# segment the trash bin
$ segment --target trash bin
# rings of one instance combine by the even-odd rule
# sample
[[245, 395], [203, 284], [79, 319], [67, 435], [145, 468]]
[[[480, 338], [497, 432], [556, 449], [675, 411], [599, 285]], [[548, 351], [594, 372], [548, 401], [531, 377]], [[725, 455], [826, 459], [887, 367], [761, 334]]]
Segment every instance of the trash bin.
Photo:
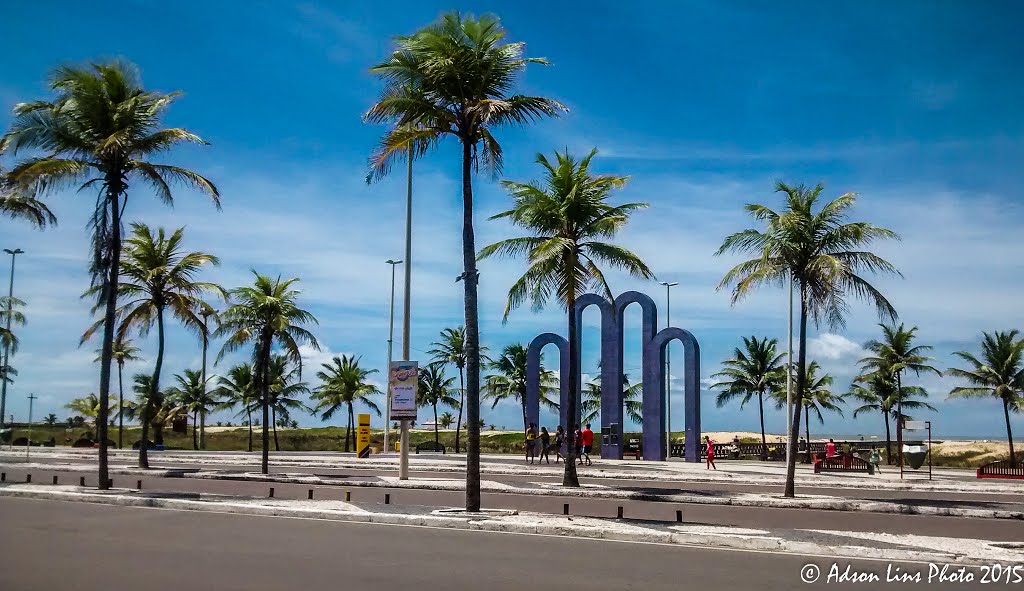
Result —
[[907, 464], [914, 469], [918, 469], [922, 467], [927, 457], [928, 451], [927, 446], [923, 445], [907, 445], [905, 444], [903, 448], [903, 454]]

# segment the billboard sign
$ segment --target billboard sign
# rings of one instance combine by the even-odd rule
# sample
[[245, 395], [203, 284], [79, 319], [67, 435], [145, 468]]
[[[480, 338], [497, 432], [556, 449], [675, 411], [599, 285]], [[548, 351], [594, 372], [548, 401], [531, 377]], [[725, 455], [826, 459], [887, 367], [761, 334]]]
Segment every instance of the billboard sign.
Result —
[[388, 388], [391, 399], [391, 407], [390, 420], [415, 420], [417, 416], [418, 361], [393, 361], [390, 366]]

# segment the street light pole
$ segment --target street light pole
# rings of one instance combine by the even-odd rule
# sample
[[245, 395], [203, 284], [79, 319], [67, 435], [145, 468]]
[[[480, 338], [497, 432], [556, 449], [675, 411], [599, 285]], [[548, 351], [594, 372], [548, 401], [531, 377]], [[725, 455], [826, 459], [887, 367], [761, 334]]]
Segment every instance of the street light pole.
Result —
[[[665, 351], [666, 377], [665, 392], [666, 390], [666, 418], [667, 422], [666, 439], [666, 457], [671, 458], [671, 368], [670, 343], [666, 343]], [[660, 284], [666, 287], [666, 328], [671, 326], [670, 314], [671, 306], [671, 300], [670, 291], [671, 287], [678, 285], [678, 282], [660, 282]]]
[[29, 457], [29, 452], [31, 445], [31, 436], [32, 422], [33, 404], [34, 400], [38, 398], [31, 392], [28, 398], [29, 402], [28, 425], [28, 434], [26, 446], [26, 461]]
[[[406, 229], [404, 283], [402, 360], [409, 361], [411, 356], [410, 351], [411, 275], [412, 204], [413, 156], [412, 145], [407, 152], [408, 165], [407, 170]], [[409, 465], [409, 419], [401, 419], [399, 474], [399, 480], [408, 480]]]
[[[789, 301], [788, 324], [787, 380], [786, 381], [787, 405], [786, 423], [787, 427], [787, 442], [786, 446], [787, 454], [787, 470], [793, 454], [796, 451], [793, 449], [792, 416], [792, 363], [793, 341], [793, 294], [794, 294], [792, 273], [790, 271], [789, 276]], [[809, 452], [809, 440], [807, 443]]]
[[203, 319], [202, 368], [203, 406], [200, 411], [200, 431], [199, 446], [200, 450], [206, 450], [205, 439], [205, 425], [206, 411], [205, 406], [206, 402], [207, 382], [207, 361], [208, 339], [209, 335], [208, 330], [208, 317], [214, 313], [213, 309], [204, 306], [201, 313]]
[[391, 413], [390, 367], [392, 362], [393, 344], [394, 318], [395, 274], [395, 266], [402, 263], [404, 261], [388, 259], [385, 263], [392, 266], [389, 333], [387, 357], [388, 361], [386, 373], [388, 377], [386, 408], [384, 440], [384, 452], [389, 451], [389, 444]]
[[[6, 409], [6, 401], [7, 381], [10, 377], [9, 365], [10, 347], [9, 338], [5, 343], [3, 357], [3, 379], [0, 379], [0, 427], [2, 427]], [[13, 312], [13, 287], [16, 255], [24, 253], [23, 249], [18, 248], [14, 249], [4, 249], [4, 252], [11, 255], [11, 264], [7, 307], [6, 326], [7, 334], [10, 334]]]

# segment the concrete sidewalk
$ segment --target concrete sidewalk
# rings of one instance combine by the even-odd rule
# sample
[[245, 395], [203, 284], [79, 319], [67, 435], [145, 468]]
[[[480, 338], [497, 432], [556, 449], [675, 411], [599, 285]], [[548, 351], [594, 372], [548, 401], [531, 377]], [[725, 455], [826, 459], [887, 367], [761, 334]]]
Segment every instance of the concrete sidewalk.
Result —
[[[802, 494], [794, 498], [785, 498], [775, 494], [732, 492], [688, 491], [589, 484], [578, 488], [568, 488], [548, 482], [531, 482], [523, 484], [512, 484], [483, 479], [480, 486], [483, 492], [521, 495], [642, 501], [791, 509], [796, 508], [820, 510], [922, 515], [992, 519], [1024, 520], [1024, 504], [980, 501], [885, 500]], [[111, 465], [110, 474], [127, 476], [298, 484], [356, 488], [361, 487], [418, 490], [465, 491], [465, 481], [461, 479], [435, 478], [413, 478], [401, 481], [395, 476], [361, 476], [314, 474], [306, 472], [282, 472], [267, 474], [240, 470], [186, 469], [141, 469], [133, 466]], [[58, 471], [91, 474], [95, 468], [87, 464], [63, 464], [34, 462], [18, 464], [0, 463], [0, 469], [19, 470]]]
[[2, 484], [0, 496], [211, 512], [434, 527], [681, 545], [810, 554], [833, 557], [847, 556], [974, 565], [998, 563], [1024, 563], [1024, 544], [1002, 543], [985, 540], [820, 530], [764, 530], [680, 523], [672, 524], [500, 511], [471, 514], [456, 509], [350, 503], [339, 501], [291, 501], [260, 498], [181, 493], [154, 493], [123, 489], [105, 491], [69, 486]]

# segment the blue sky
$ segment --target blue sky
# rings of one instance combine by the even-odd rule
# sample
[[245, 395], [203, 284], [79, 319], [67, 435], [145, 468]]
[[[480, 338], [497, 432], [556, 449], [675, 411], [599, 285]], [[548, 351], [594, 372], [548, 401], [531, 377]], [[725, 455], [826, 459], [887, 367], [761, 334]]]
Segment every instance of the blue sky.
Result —
[[[404, 197], [401, 175], [369, 187], [363, 181], [366, 159], [383, 129], [360, 122], [380, 87], [366, 70], [387, 56], [393, 35], [410, 33], [448, 9], [499, 14], [514, 40], [526, 41], [528, 55], [548, 57], [554, 66], [531, 68], [520, 82], [524, 92], [555, 97], [571, 109], [567, 116], [529, 128], [499, 130], [506, 156], [504, 179], [527, 180], [537, 176], [534, 154], [566, 148], [579, 153], [598, 147], [597, 170], [633, 176], [619, 199], [649, 201], [619, 240], [645, 258], [661, 279], [680, 282], [673, 292], [673, 324], [692, 330], [701, 342], [706, 379], [744, 335], [785, 335], [785, 294], [768, 290], [734, 307], [714, 285], [737, 259], [712, 256], [726, 234], [748, 226], [740, 206], [750, 201], [777, 203], [773, 181], [825, 183], [830, 196], [853, 190], [862, 195], [855, 215], [898, 231], [904, 241], [877, 246], [906, 276], [877, 282], [946, 368], [955, 350], [976, 350], [981, 331], [1024, 327], [1019, 295], [1024, 285], [1022, 180], [1024, 82], [1018, 73], [1024, 45], [1014, 28], [1023, 10], [1013, 2], [968, 3], [940, 2], [772, 5], [757, 2], [593, 3], [589, 10], [534, 3], [415, 3], [248, 4], [131, 2], [129, 10], [96, 10], [79, 3], [46, 2], [47, 27], [10, 27], [0, 78], [0, 127], [6, 128], [13, 103], [46, 97], [46, 72], [59, 63], [125, 57], [138, 65], [148, 88], [185, 91], [165, 123], [189, 127], [213, 145], [181, 148], [165, 158], [207, 174], [223, 190], [224, 212], [183, 190], [173, 210], [161, 205], [141, 188], [132, 191], [127, 219], [187, 228], [187, 246], [220, 255], [223, 265], [206, 276], [231, 287], [248, 281], [250, 268], [302, 278], [303, 301], [318, 317], [322, 352], [306, 352], [311, 368], [339, 353], [357, 353], [373, 368], [385, 366], [389, 269], [383, 260], [402, 257]], [[86, 287], [87, 199], [71, 193], [50, 198], [61, 225], [43, 233], [0, 219], [0, 242], [27, 250], [18, 263], [16, 294], [29, 302], [22, 349], [12, 362], [22, 373], [9, 395], [9, 411], [24, 419], [29, 391], [39, 395], [35, 413], [65, 415], [65, 401], [98, 389], [92, 347], [76, 346], [89, 314], [78, 294]], [[412, 347], [420, 357], [442, 328], [461, 323], [460, 198], [456, 147], [448, 142], [416, 166]], [[503, 295], [524, 265], [519, 261], [486, 261], [481, 269], [482, 340], [493, 350], [544, 331], [564, 331], [564, 316], [556, 306], [537, 314], [521, 308], [502, 326]], [[845, 331], [814, 330], [808, 349], [846, 390], [863, 342], [878, 335], [872, 310], [857, 303]], [[938, 435], [1006, 435], [996, 401], [944, 401], [952, 380], [922, 379], [940, 412], [930, 415]], [[478, 245], [516, 234], [515, 228], [485, 218], [507, 206], [508, 198], [491, 178], [477, 177]], [[707, 430], [756, 429], [755, 409], [717, 408], [704, 392], [704, 425]], [[183, 331], [171, 328], [167, 375], [199, 365], [199, 349]], [[829, 417], [822, 431], [871, 435], [881, 432], [880, 417], [851, 418]], [[639, 375], [638, 310], [627, 311], [627, 371]], [[596, 370], [596, 311], [585, 317], [584, 370]], [[612, 275], [612, 289], [646, 291], [663, 303], [663, 287]], [[512, 405], [482, 412], [487, 422], [514, 427], [519, 411]], [[40, 6], [9, 6], [9, 22], [33, 22]], [[682, 425], [681, 392], [676, 388], [672, 423]], [[770, 412], [768, 430], [783, 431], [782, 415]], [[152, 358], [156, 343], [146, 340], [143, 350]]]

